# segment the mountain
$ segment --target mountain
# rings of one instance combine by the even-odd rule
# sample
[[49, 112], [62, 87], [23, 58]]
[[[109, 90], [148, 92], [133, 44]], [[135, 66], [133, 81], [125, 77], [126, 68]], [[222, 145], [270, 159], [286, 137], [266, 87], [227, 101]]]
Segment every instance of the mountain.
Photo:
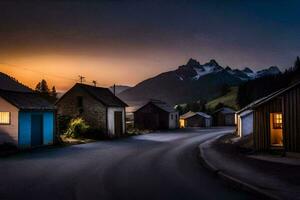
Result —
[[[119, 93], [123, 92], [128, 89], [132, 87], [128, 86], [122, 85], [115, 85], [115, 89], [116, 95], [121, 94]], [[111, 90], [109, 91], [114, 92], [114, 86], [112, 86], [108, 88]]]
[[127, 89], [119, 94], [118, 96], [129, 104], [145, 101], [153, 98], [162, 100], [172, 104], [185, 103], [200, 100], [206, 100], [208, 101], [223, 95], [227, 92], [228, 87], [237, 86], [246, 81], [259, 77], [273, 75], [280, 72], [277, 67], [272, 67], [258, 72], [254, 72], [249, 68], [245, 68], [244, 70], [232, 69], [229, 67], [224, 68], [219, 65], [217, 61], [213, 59], [202, 65], [196, 60], [191, 58], [185, 65], [181, 65], [175, 70], [162, 73], [156, 76], [143, 81], [131, 88]]
[[32, 92], [32, 90], [30, 88], [19, 82], [14, 78], [9, 76], [8, 75], [1, 72], [0, 73], [0, 88], [1, 90], [5, 90], [21, 92]]

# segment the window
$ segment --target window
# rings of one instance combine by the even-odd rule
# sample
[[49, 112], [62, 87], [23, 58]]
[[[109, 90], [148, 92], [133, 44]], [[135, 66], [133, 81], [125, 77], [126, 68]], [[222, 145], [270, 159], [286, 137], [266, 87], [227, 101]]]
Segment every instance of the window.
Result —
[[276, 129], [282, 129], [282, 114], [280, 113], [274, 113], [273, 116], [273, 128]]
[[173, 120], [173, 114], [171, 114], [171, 120]]
[[0, 124], [5, 125], [5, 124], [8, 125], [10, 124], [10, 112], [0, 112]]

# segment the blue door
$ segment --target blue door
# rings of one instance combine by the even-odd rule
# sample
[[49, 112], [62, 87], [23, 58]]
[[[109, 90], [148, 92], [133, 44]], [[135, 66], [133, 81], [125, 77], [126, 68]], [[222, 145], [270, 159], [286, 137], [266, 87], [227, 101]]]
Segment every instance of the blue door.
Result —
[[32, 114], [31, 117], [31, 146], [38, 146], [43, 144], [43, 115], [41, 114]]

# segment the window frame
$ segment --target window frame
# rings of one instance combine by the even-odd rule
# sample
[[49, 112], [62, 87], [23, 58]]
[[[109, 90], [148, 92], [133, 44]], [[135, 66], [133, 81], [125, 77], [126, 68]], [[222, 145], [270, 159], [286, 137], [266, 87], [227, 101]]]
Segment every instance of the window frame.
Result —
[[[282, 113], [273, 113], [273, 129], [283, 129], [283, 118]], [[277, 123], [276, 121], [281, 121], [281, 123]], [[279, 116], [281, 117], [278, 117]]]
[[9, 121], [8, 123], [2, 123], [0, 120], [0, 125], [11, 125], [11, 112], [7, 111], [0, 111], [0, 113], [8, 113], [9, 117], [8, 115]]

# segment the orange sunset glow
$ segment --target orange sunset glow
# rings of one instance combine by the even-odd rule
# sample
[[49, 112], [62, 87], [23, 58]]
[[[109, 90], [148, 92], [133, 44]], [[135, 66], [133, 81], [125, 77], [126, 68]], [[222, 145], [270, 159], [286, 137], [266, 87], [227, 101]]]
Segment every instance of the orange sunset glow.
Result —
[[75, 83], [79, 80], [77, 76], [81, 75], [86, 77], [86, 83], [91, 84], [93, 80], [96, 80], [98, 85], [104, 87], [108, 87], [114, 84], [122, 84], [131, 86], [149, 77], [159, 73], [160, 62], [143, 63], [142, 60], [136, 59], [101, 58], [89, 56], [69, 56], [47, 55], [45, 56], [28, 56], [5, 59], [5, 62], [1, 62], [0, 65], [1, 71], [12, 76], [21, 82], [33, 88], [41, 79], [45, 79], [51, 87], [55, 85], [58, 91], [64, 91], [71, 87]]

